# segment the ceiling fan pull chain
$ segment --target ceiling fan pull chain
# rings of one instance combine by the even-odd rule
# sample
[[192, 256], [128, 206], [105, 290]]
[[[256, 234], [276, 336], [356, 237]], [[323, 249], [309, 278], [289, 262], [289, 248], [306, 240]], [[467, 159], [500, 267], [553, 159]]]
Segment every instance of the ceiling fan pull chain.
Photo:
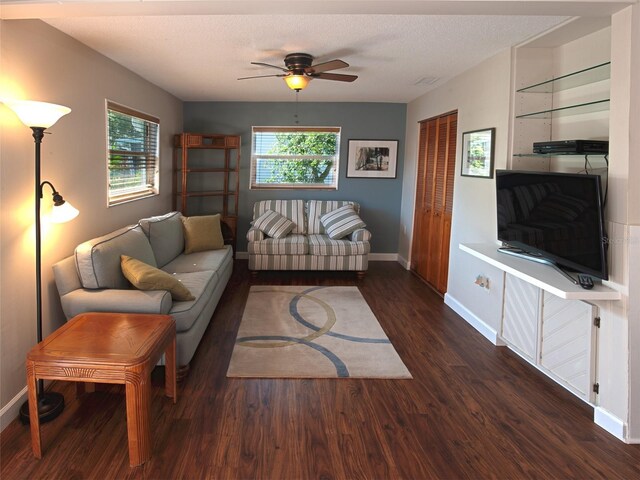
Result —
[[296, 91], [295, 93], [296, 97], [295, 106], [294, 122], [297, 126], [299, 124], [298, 109], [298, 99], [299, 91]]

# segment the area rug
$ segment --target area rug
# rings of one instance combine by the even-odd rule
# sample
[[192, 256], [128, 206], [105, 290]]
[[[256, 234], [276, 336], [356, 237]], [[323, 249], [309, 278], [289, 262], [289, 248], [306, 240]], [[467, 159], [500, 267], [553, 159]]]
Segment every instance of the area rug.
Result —
[[357, 287], [285, 286], [252, 286], [247, 301], [227, 374], [230, 377], [300, 378], [412, 378]]

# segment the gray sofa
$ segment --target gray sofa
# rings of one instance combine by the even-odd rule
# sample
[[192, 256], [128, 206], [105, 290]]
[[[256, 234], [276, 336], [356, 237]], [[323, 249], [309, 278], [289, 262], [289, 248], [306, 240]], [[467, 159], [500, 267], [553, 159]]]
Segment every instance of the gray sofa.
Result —
[[365, 228], [359, 228], [343, 238], [333, 239], [328, 236], [321, 219], [324, 215], [347, 205], [351, 205], [357, 214], [360, 210], [359, 204], [351, 201], [299, 200], [265, 200], [254, 203], [253, 223], [266, 212], [270, 210], [278, 213], [295, 224], [293, 230], [283, 238], [271, 238], [258, 228], [252, 226], [247, 233], [249, 262], [248, 268], [253, 272], [260, 270], [332, 270], [355, 271], [362, 277], [368, 268], [371, 233]]
[[[69, 319], [81, 313], [91, 311], [171, 314], [175, 320], [177, 335], [177, 364], [185, 373], [232, 273], [233, 263], [233, 253], [229, 244], [220, 249], [184, 254], [184, 234], [180, 212], [172, 212], [166, 215], [139, 220], [138, 224], [126, 227], [83, 243], [76, 248], [74, 255], [55, 264], [53, 268], [56, 282], [65, 316]], [[158, 268], [177, 277], [190, 291], [196, 299], [189, 301], [173, 301], [170, 292], [163, 290], [142, 291], [132, 287], [121, 272], [120, 255], [126, 255]]]

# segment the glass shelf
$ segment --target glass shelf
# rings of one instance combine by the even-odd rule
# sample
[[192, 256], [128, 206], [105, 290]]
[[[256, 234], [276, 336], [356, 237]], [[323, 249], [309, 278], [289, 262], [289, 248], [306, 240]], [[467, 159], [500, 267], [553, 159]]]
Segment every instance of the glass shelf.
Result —
[[581, 158], [586, 156], [593, 157], [603, 157], [608, 156], [608, 154], [602, 153], [563, 153], [559, 152], [549, 153], [535, 153], [527, 153], [513, 154], [512, 157], [555, 157], [560, 156], [569, 157], [567, 156], [579, 157]]
[[551, 93], [605, 80], [610, 78], [610, 62], [606, 62], [598, 65], [549, 80], [517, 90], [520, 93]]
[[515, 116], [519, 119], [547, 119], [565, 116], [590, 113], [608, 110], [610, 99], [605, 99], [597, 101], [574, 105], [571, 105], [542, 111], [529, 113]]

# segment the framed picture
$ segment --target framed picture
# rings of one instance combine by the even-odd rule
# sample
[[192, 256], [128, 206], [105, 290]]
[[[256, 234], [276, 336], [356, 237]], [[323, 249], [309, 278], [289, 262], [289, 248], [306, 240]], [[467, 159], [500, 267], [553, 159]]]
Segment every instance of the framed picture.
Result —
[[467, 176], [485, 178], [493, 178], [495, 138], [495, 127], [486, 129], [464, 132], [462, 135], [462, 151], [461, 176]]
[[347, 167], [347, 177], [366, 178], [396, 178], [397, 160], [398, 140], [349, 140], [348, 158]]

